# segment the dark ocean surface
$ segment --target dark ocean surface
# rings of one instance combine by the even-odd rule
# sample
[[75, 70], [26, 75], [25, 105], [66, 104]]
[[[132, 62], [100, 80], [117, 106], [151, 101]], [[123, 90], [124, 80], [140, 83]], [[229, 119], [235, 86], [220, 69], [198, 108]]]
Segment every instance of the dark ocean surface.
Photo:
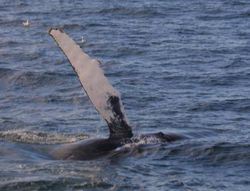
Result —
[[[140, 190], [212, 191], [216, 190], [239, 191], [250, 191], [250, 0], [213, 0], [209, 1], [193, 0], [188, 1], [184, 0], [167, 1], [161, 0], [102, 1], [92, 0], [33, 0], [0, 0], [0, 191], [41, 190]], [[124, 153], [89, 161], [73, 161], [51, 160], [46, 155], [45, 147], [62, 143], [70, 143], [82, 139], [108, 136], [108, 128], [90, 103], [68, 61], [47, 32], [50, 26], [61, 26], [74, 40], [80, 42], [82, 35], [87, 41], [82, 47], [88, 54], [102, 61], [101, 67], [114, 87], [120, 91], [126, 112], [136, 134], [161, 131], [184, 134], [188, 139], [168, 144], [139, 145], [130, 148]], [[25, 27], [21, 24], [27, 19], [31, 21], [30, 27]]]

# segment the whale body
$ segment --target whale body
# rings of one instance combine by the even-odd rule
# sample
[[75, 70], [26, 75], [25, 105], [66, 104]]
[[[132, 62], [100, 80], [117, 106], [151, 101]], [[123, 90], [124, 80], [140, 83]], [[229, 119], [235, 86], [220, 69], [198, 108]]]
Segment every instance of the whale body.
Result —
[[98, 112], [106, 122], [109, 128], [109, 137], [105, 139], [106, 138], [93, 139], [85, 140], [71, 144], [59, 145], [51, 150], [50, 154], [54, 159], [73, 160], [88, 160], [97, 158], [105, 155], [126, 144], [141, 144], [171, 142], [184, 138], [183, 136], [175, 134], [165, 134], [161, 132], [149, 134], [135, 135], [133, 134], [132, 129], [125, 114], [119, 93], [108, 81], [100, 67], [100, 61], [92, 58], [84, 52], [82, 50], [61, 28], [50, 28], [49, 33], [65, 55], [76, 73], [82, 86], [90, 100]]

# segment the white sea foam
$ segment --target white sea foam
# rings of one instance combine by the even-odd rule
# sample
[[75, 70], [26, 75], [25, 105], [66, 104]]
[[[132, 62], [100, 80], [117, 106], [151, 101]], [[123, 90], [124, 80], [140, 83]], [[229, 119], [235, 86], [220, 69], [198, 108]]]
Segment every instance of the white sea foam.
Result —
[[0, 140], [7, 140], [12, 141], [25, 143], [44, 144], [53, 144], [66, 143], [70, 143], [74, 142], [88, 138], [89, 137], [85, 134], [73, 134], [53, 133], [49, 133], [36, 131], [32, 131], [16, 129], [17, 130], [14, 130], [0, 131]]

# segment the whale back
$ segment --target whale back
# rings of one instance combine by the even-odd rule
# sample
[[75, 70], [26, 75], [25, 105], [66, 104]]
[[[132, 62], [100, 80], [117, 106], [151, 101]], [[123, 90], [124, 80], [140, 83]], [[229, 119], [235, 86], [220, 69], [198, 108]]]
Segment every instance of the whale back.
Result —
[[86, 93], [97, 110], [108, 125], [110, 133], [110, 138], [129, 138], [133, 136], [131, 127], [129, 126], [127, 118], [125, 114], [119, 93], [109, 82], [107, 78], [104, 75], [103, 71], [100, 67], [100, 62], [97, 60], [90, 57], [85, 53], [82, 50], [62, 29], [54, 28], [49, 29], [49, 33], [63, 52], [79, 78], [80, 82]]

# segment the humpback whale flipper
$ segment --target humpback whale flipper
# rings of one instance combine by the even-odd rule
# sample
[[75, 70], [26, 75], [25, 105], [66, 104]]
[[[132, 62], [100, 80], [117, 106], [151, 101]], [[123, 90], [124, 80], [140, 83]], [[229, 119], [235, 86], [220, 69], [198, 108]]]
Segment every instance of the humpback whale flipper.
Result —
[[81, 48], [61, 29], [52, 28], [49, 29], [49, 33], [53, 38], [64, 53], [65, 54], [76, 73], [86, 93], [95, 107], [96, 109], [107, 123], [110, 131], [110, 138], [129, 138], [133, 136], [131, 127], [129, 126], [121, 101], [119, 93], [108, 81], [100, 67], [100, 63], [98, 60], [90, 58], [87, 54], [83, 52]]

